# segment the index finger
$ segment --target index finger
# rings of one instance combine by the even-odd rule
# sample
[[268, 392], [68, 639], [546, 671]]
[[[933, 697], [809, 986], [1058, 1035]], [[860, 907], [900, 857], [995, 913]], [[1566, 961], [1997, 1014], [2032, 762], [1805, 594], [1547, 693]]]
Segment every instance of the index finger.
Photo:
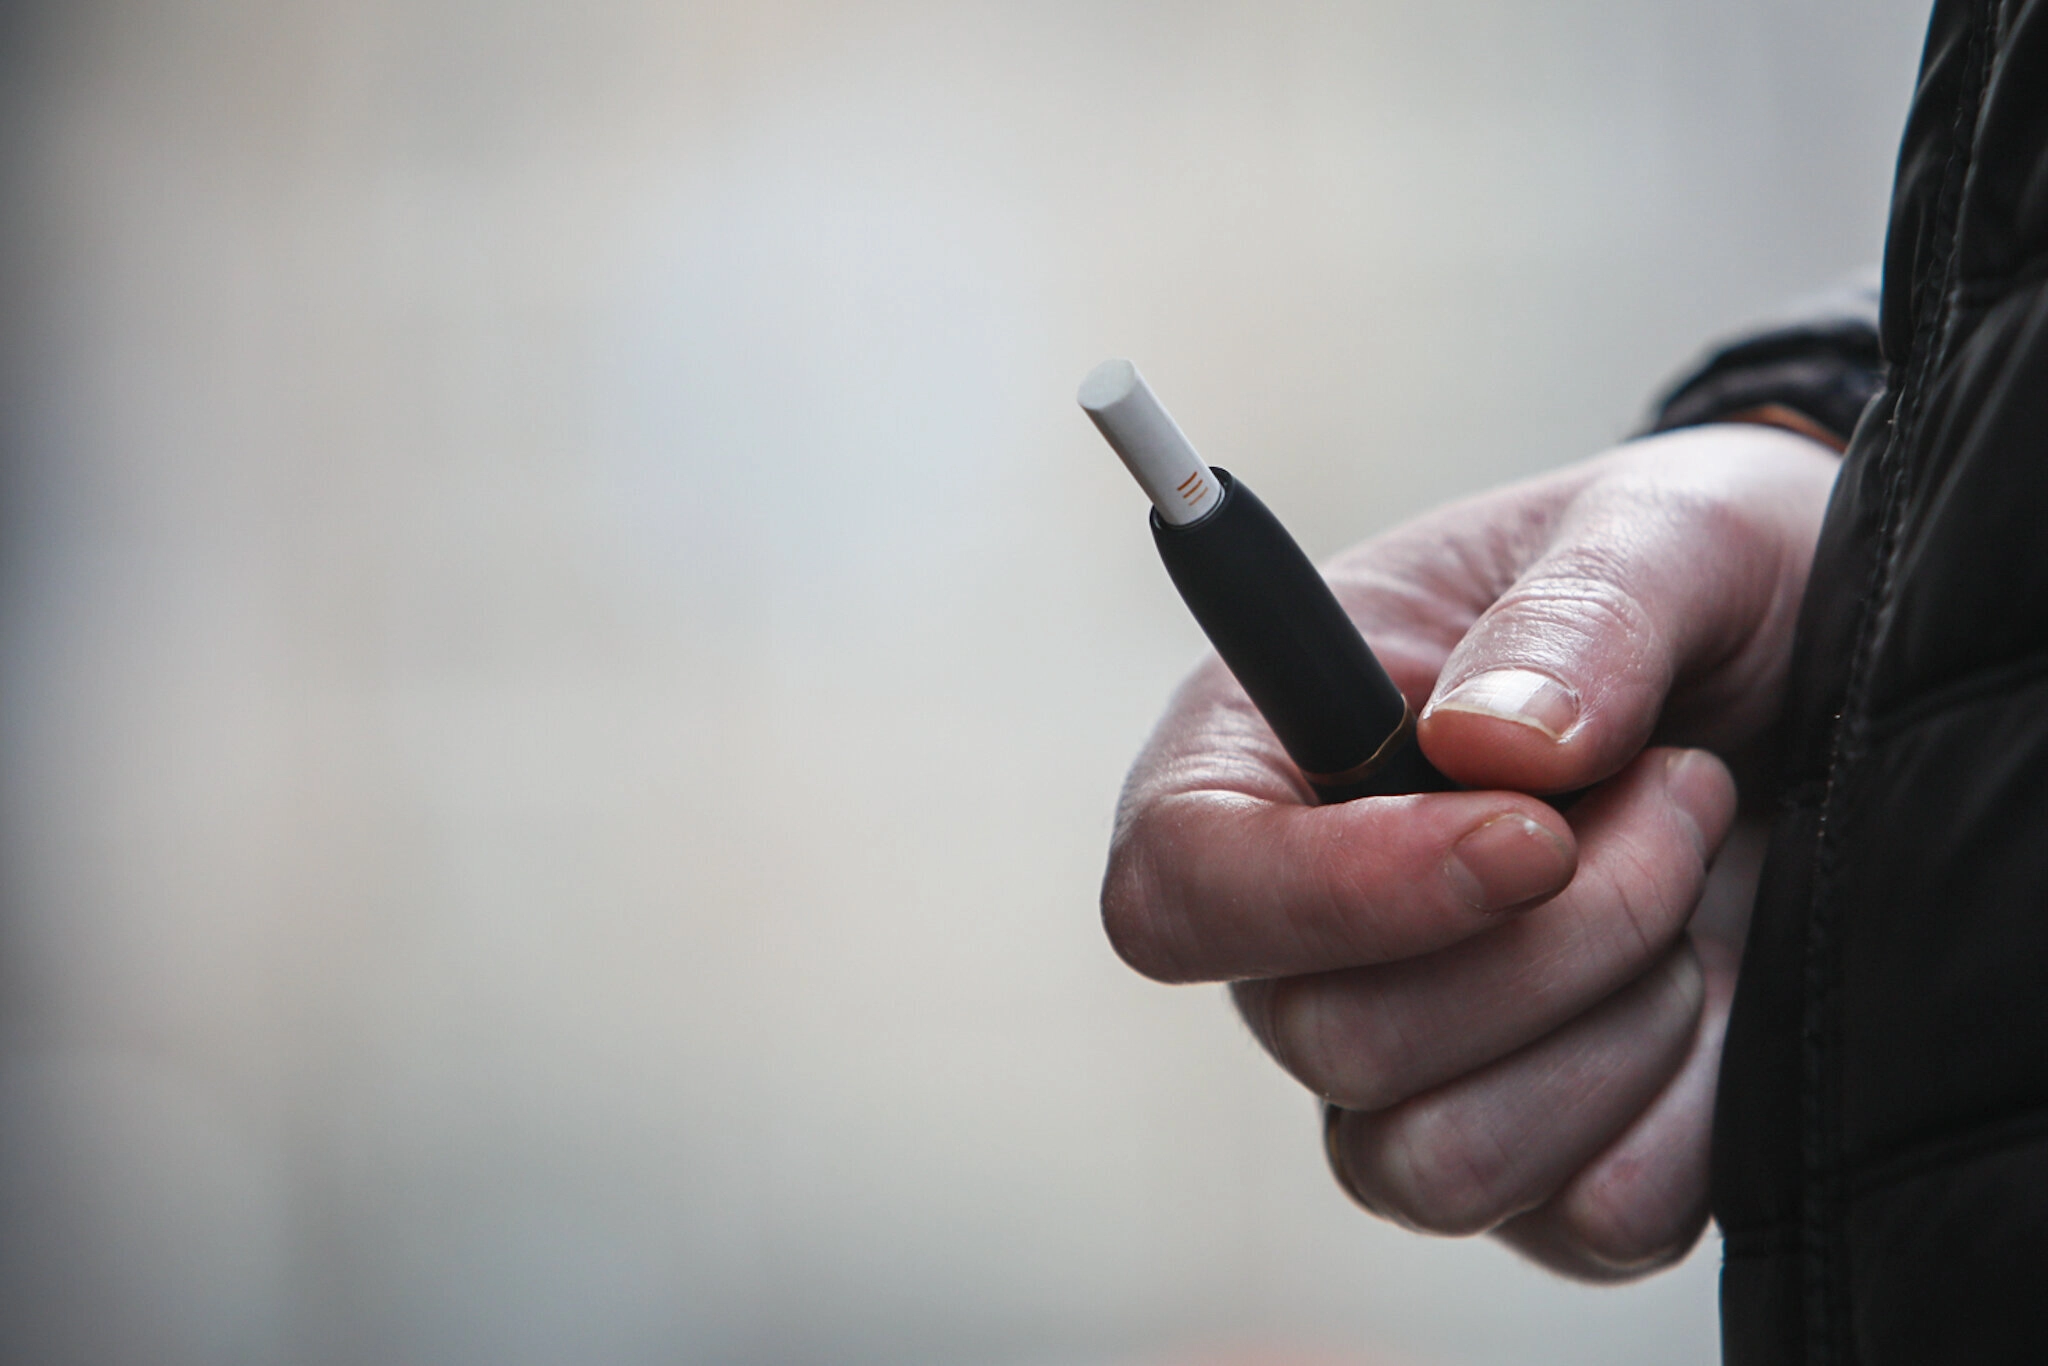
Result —
[[1576, 845], [1565, 819], [1538, 799], [1505, 792], [1463, 792], [1365, 799], [1334, 806], [1305, 806], [1262, 750], [1255, 727], [1234, 735], [1229, 716], [1212, 714], [1203, 722], [1204, 744], [1185, 748], [1171, 735], [1156, 738], [1124, 798], [1101, 897], [1105, 927], [1118, 953], [1139, 972], [1163, 981], [1219, 980], [1301, 974], [1396, 960], [1438, 949], [1496, 925], [1502, 913], [1530, 905], [1564, 888], [1576, 868]]

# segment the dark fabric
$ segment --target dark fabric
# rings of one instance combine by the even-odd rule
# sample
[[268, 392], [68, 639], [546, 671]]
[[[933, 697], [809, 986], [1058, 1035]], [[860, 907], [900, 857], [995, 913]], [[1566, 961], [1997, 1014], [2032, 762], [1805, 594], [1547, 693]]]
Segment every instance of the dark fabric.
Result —
[[1737, 338], [1714, 347], [1654, 404], [1645, 432], [1659, 432], [1719, 421], [1775, 407], [1793, 410], [1841, 443], [1847, 442], [1863, 410], [1883, 385], [1883, 365], [1878, 334], [1879, 294], [1874, 281], [1853, 285], [1795, 307], [1785, 322], [1748, 329]]
[[1772, 843], [1729, 1029], [1714, 1139], [1713, 1206], [1724, 1233], [1724, 1359], [1734, 1366], [1877, 1366], [2048, 1361], [2048, 0], [1944, 0], [1936, 8], [1899, 163], [1881, 308], [1887, 384], [1850, 441], [1801, 618], [1790, 696], [1787, 797]]

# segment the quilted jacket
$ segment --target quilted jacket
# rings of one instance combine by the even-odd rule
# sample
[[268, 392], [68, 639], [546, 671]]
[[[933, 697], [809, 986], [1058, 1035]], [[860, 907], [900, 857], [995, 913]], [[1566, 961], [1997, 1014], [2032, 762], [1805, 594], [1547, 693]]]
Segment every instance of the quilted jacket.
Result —
[[1712, 1207], [1724, 1235], [1723, 1345], [1730, 1366], [1927, 1366], [1933, 1363], [2048, 1363], [2048, 0], [1942, 0], [1936, 6], [1899, 161], [1876, 332], [1850, 318], [1768, 334], [1725, 351], [1666, 402], [1659, 426], [1683, 425], [1777, 404], [1847, 433], [1857, 411], [1801, 618], [1788, 701], [1784, 788], [1729, 1028], [1715, 1122]]

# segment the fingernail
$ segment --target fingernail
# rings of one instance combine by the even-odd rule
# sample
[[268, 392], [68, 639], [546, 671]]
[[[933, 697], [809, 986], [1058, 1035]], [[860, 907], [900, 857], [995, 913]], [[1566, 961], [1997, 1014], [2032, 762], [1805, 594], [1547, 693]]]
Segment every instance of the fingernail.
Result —
[[1734, 796], [1732, 783], [1723, 765], [1708, 752], [1696, 749], [1680, 749], [1672, 752], [1666, 761], [1665, 785], [1674, 806], [1689, 825], [1702, 859], [1710, 858], [1727, 823]]
[[1557, 680], [1531, 670], [1511, 668], [1489, 671], [1463, 681], [1446, 694], [1433, 700], [1427, 709], [1430, 714], [1447, 710], [1464, 711], [1510, 721], [1536, 729], [1555, 741], [1561, 739], [1579, 718], [1578, 694]]
[[1457, 842], [1446, 862], [1445, 875], [1465, 903], [1482, 912], [1500, 911], [1560, 890], [1570, 878], [1573, 866], [1571, 850], [1554, 833], [1525, 815], [1499, 816], [1471, 830]]

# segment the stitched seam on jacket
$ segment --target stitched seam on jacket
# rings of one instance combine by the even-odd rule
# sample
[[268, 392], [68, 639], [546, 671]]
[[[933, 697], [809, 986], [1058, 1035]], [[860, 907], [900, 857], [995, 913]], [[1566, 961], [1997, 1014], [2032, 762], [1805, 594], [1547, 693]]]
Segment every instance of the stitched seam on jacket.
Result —
[[1809, 894], [1804, 971], [1805, 996], [1802, 1026], [1802, 1273], [1806, 1335], [1806, 1366], [1853, 1366], [1855, 1356], [1849, 1313], [1839, 1128], [1839, 1056], [1841, 1023], [1836, 1007], [1839, 966], [1833, 891], [1836, 875], [1837, 834], [1864, 747], [1873, 654], [1879, 626], [1892, 599], [1898, 531], [1907, 485], [1907, 455], [1915, 444], [1927, 376], [1946, 347], [1963, 185], [1974, 148], [1975, 123], [1986, 59], [1985, 4], [1973, 5], [1942, 178], [1935, 202], [1935, 255], [1922, 278], [1914, 282], [1914, 341], [1889, 440], [1881, 454], [1882, 483], [1877, 543], [1864, 593], [1844, 702], [1834, 730], [1825, 796], [1816, 822], [1813, 883]]

